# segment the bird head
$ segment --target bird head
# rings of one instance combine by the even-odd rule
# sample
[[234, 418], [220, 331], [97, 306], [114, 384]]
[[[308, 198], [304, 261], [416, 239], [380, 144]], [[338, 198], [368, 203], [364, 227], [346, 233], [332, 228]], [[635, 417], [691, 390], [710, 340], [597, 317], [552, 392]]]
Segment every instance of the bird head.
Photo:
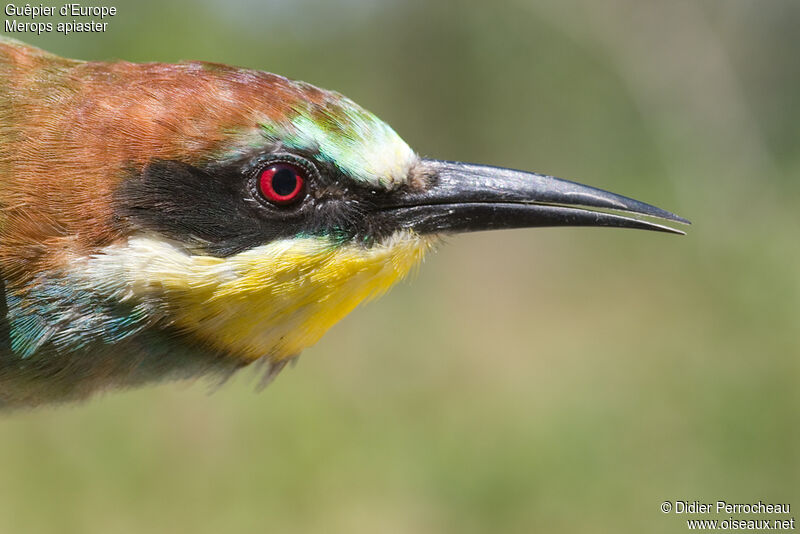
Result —
[[144, 379], [118, 362], [136, 353], [157, 352], [161, 373], [167, 360], [185, 352], [208, 354], [207, 360], [233, 362], [237, 366], [264, 359], [278, 369], [364, 300], [381, 294], [416, 267], [441, 234], [540, 226], [612, 226], [682, 233], [637, 216], [687, 221], [659, 208], [595, 188], [541, 174], [420, 157], [386, 124], [343, 95], [267, 73], [207, 63], [149, 64], [82, 62], [63, 59], [13, 41], [0, 41], [0, 60], [5, 78], [0, 79], [0, 179], [4, 180], [0, 262], [7, 290], [9, 349], [18, 361], [89, 361], [76, 372], [88, 383], [103, 361], [110, 370], [105, 378], [117, 385]]

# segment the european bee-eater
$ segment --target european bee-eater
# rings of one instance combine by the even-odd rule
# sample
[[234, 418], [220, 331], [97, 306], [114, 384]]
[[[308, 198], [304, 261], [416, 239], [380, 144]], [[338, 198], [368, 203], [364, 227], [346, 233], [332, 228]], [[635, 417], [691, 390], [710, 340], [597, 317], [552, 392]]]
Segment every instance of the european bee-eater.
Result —
[[645, 220], [614, 214], [609, 209], [687, 223], [667, 211], [613, 193], [548, 176], [494, 167], [420, 158], [389, 126], [342, 95], [273, 74], [203, 62], [173, 64], [81, 61], [65, 59], [8, 38], [0, 38], [0, 274], [4, 298], [0, 300], [0, 405], [21, 406], [83, 398], [103, 390], [209, 373], [224, 375], [259, 360], [267, 362], [273, 375], [361, 302], [382, 293], [407, 274], [436, 243], [438, 234], [538, 226], [609, 226], [682, 233]]

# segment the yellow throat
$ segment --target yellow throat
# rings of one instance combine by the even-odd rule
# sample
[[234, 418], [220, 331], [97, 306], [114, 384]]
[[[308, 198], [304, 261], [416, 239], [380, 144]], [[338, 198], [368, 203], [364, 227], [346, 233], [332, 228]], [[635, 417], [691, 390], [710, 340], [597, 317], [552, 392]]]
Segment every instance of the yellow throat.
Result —
[[291, 357], [317, 342], [326, 331], [363, 301], [381, 295], [418, 265], [427, 251], [431, 249], [434, 239], [407, 232], [400, 232], [384, 242], [367, 247], [351, 244], [336, 244], [327, 238], [309, 237], [280, 240], [225, 258], [191, 254], [169, 242], [150, 236], [133, 237], [125, 245], [112, 245], [89, 260], [88, 269], [82, 270], [86, 275], [118, 280], [118, 299], [158, 300], [165, 311], [164, 319], [182, 329], [192, 332], [209, 345], [249, 360], [267, 356], [276, 361]]

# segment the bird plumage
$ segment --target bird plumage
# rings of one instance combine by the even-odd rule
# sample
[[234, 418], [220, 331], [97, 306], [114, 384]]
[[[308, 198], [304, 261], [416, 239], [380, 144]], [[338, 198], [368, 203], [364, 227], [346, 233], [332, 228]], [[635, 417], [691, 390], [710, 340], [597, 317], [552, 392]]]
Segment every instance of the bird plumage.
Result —
[[[318, 236], [251, 246], [269, 240], [260, 229], [235, 225], [236, 205], [227, 211], [200, 174], [182, 189], [152, 177], [169, 168], [190, 172], [212, 162], [219, 165], [277, 145], [317, 156], [354, 180], [379, 187], [390, 187], [405, 180], [415, 155], [386, 124], [340, 95], [275, 75], [202, 62], [188, 62], [175, 65], [84, 62], [65, 59], [3, 37], [0, 41], [0, 201], [0, 262], [5, 284], [8, 338], [0, 381], [0, 398], [12, 403], [21, 383], [27, 396], [63, 398], [54, 381], [82, 396], [104, 381], [102, 388], [167, 376], [173, 366], [180, 375], [215, 370], [225, 372], [265, 355], [277, 362], [300, 353], [361, 300], [386, 289], [418, 262], [429, 243], [400, 237], [361, 256]], [[126, 186], [124, 201], [118, 189], [126, 179], [141, 186]], [[184, 193], [182, 209], [169, 204]], [[172, 239], [185, 231], [183, 242]]]
[[656, 225], [614, 215], [587, 216], [557, 204], [581, 197], [584, 205], [618, 209], [681, 220], [667, 212], [608, 193], [598, 205], [586, 187], [546, 177], [536, 187], [557, 185], [557, 197], [518, 196], [531, 182], [506, 190], [505, 181], [491, 184], [485, 201], [476, 173], [496, 173], [490, 168], [420, 159], [390, 127], [342, 95], [268, 73], [208, 63], [150, 64], [87, 62], [64, 59], [10, 39], [0, 38], [0, 263], [5, 300], [0, 323], [0, 403], [18, 407], [85, 397], [99, 391], [157, 380], [208, 374], [224, 375], [261, 358], [278, 370], [361, 302], [383, 292], [417, 266], [440, 232], [557, 224], [590, 224], [665, 229]]

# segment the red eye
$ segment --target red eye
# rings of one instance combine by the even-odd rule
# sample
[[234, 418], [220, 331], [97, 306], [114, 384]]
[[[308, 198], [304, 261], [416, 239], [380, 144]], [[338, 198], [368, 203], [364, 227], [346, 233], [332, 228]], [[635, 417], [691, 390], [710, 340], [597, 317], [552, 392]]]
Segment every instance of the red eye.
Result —
[[258, 183], [261, 194], [272, 203], [284, 205], [297, 200], [301, 197], [304, 187], [304, 170], [296, 165], [281, 162], [270, 165], [261, 172]]

